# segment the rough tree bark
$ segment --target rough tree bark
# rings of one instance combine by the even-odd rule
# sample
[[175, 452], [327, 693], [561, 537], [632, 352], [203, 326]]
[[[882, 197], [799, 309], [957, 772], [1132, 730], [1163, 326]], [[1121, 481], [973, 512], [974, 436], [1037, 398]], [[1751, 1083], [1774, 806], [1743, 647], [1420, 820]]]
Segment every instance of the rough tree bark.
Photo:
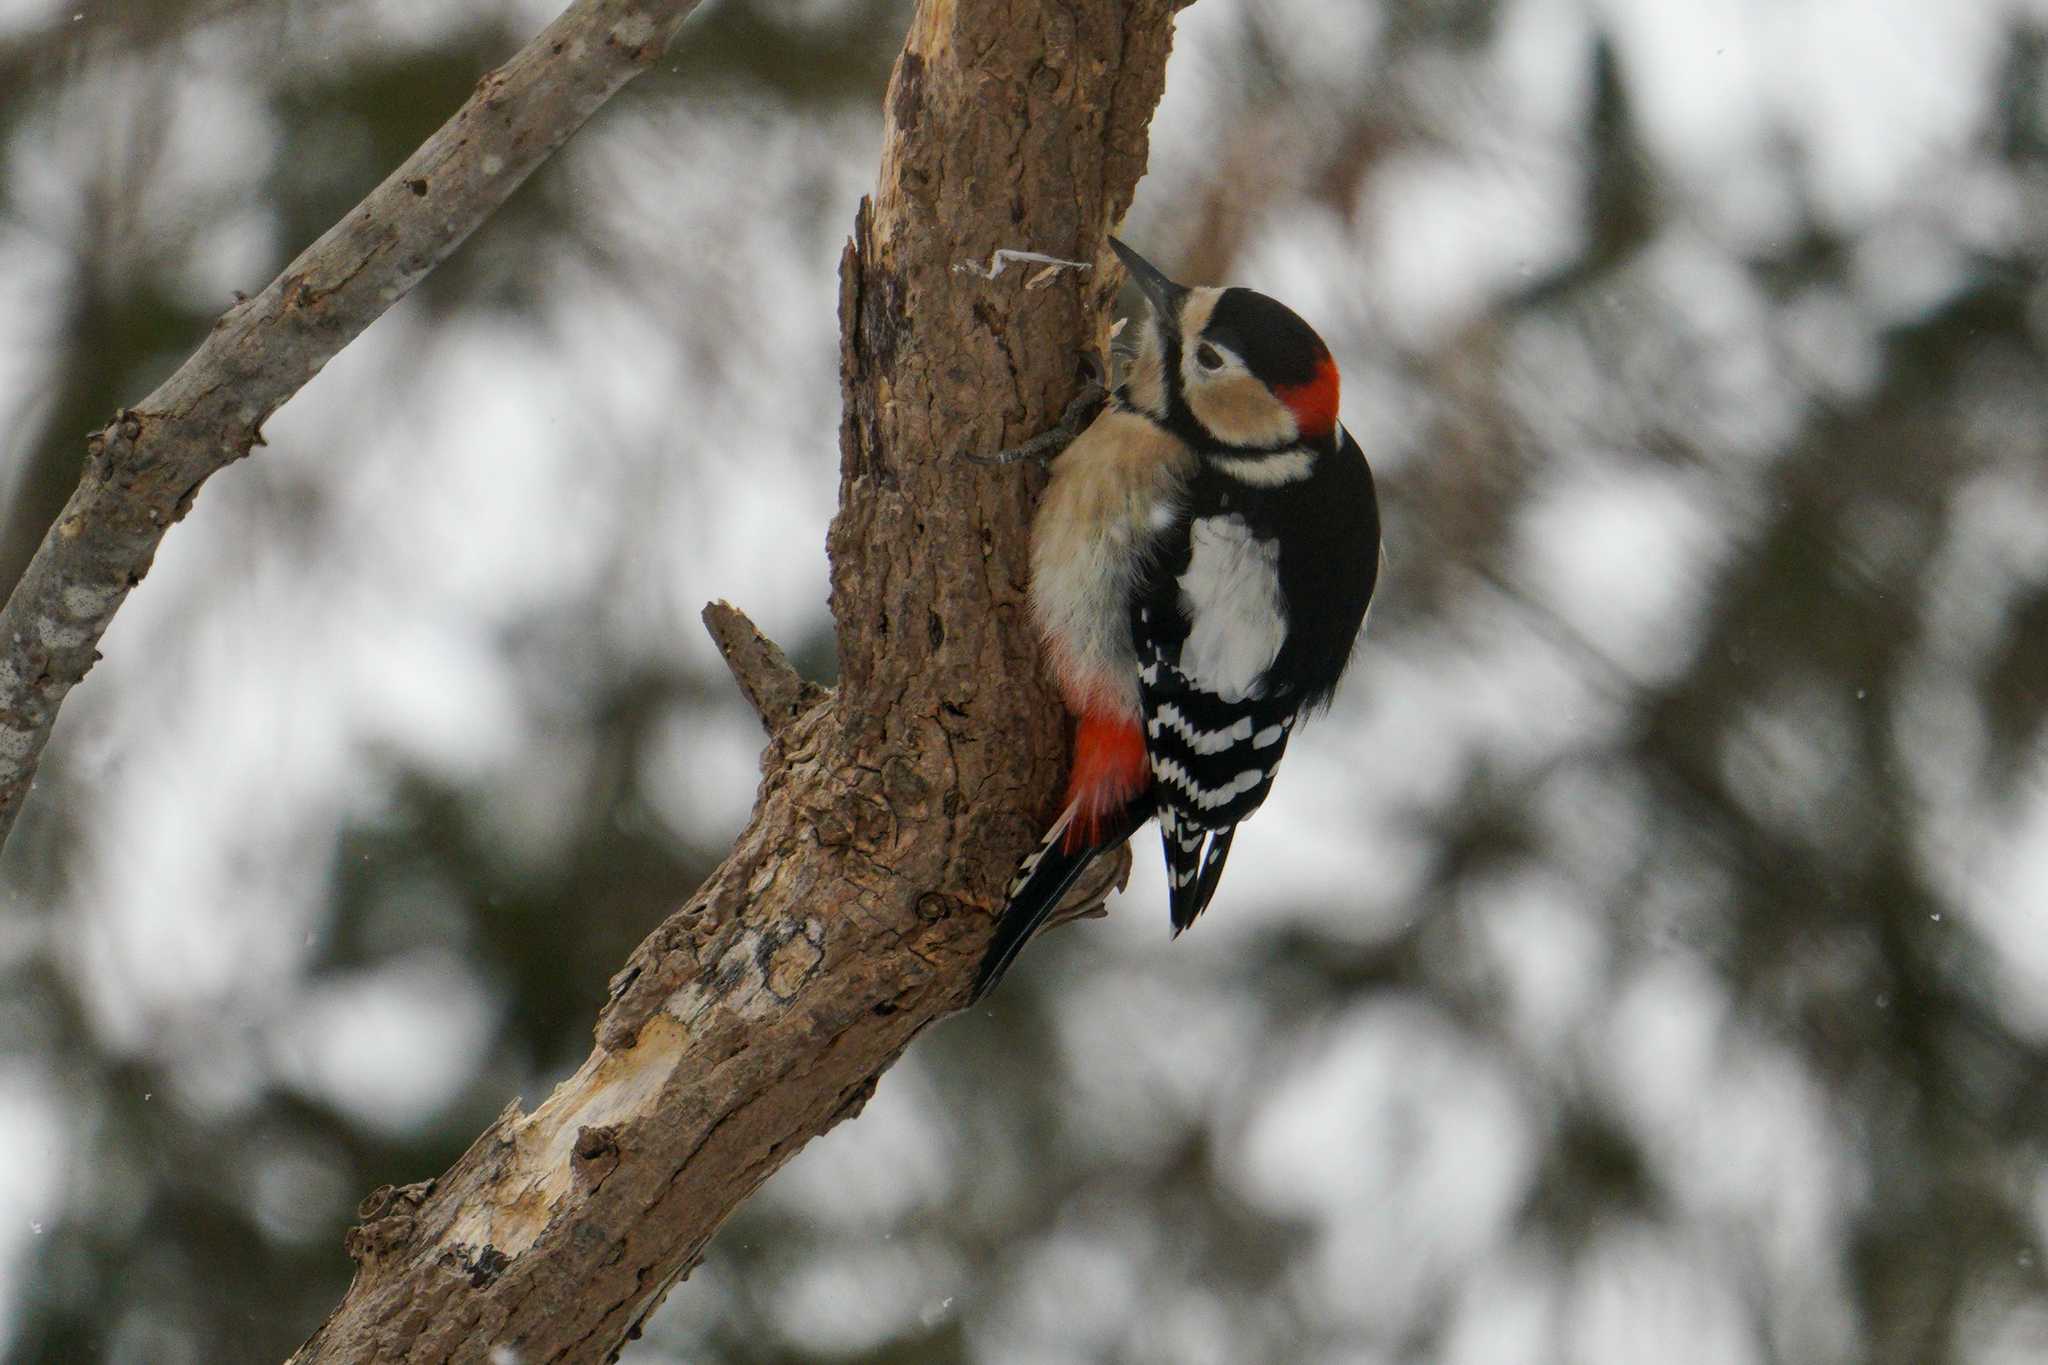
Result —
[[0, 845], [14, 825], [65, 697], [99, 657], [96, 647], [127, 594], [145, 575], [168, 528], [186, 514], [205, 479], [260, 445], [262, 423], [342, 349], [445, 259], [611, 96], [658, 60], [699, 0], [579, 0], [507, 63], [484, 77], [471, 99], [359, 205], [290, 264], [266, 289], [223, 314], [200, 349], [154, 392], [89, 438], [82, 482], [50, 529], [0, 614]]
[[[1161, 90], [1176, 0], [922, 1], [889, 88], [882, 179], [842, 260], [841, 506], [829, 543], [842, 673], [834, 693], [805, 684], [735, 610], [714, 604], [706, 621], [769, 732], [756, 808], [730, 855], [694, 897], [645, 941], [614, 980], [589, 1060], [530, 1115], [513, 1106], [438, 1180], [372, 1195], [348, 1244], [359, 1270], [342, 1304], [293, 1359], [303, 1362], [582, 1361], [609, 1358], [698, 1259], [719, 1224], [803, 1143], [859, 1110], [883, 1072], [923, 1028], [961, 1003], [1010, 868], [1047, 819], [1064, 756], [1064, 726], [1025, 622], [1025, 531], [1035, 480], [958, 461], [956, 452], [1016, 442], [1051, 422], [1077, 386], [1077, 356], [1100, 342], [1115, 275], [1103, 239], [1125, 210], [1145, 162], [1148, 124]], [[1008, 246], [1095, 263], [1088, 272], [1011, 269], [992, 281], [954, 267]]]

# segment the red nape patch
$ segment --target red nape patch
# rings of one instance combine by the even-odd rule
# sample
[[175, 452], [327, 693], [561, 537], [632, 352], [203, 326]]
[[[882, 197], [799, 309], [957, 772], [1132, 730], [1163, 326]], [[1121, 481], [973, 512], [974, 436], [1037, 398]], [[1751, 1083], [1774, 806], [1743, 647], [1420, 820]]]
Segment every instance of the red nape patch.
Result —
[[1340, 397], [1340, 378], [1334, 359], [1326, 353], [1322, 356], [1316, 375], [1302, 384], [1276, 387], [1274, 391], [1294, 414], [1299, 432], [1306, 438], [1327, 437], [1335, 429]]
[[1090, 711], [1081, 717], [1076, 739], [1074, 762], [1067, 792], [1067, 804], [1074, 807], [1074, 816], [1062, 843], [1069, 853], [1099, 844], [1104, 836], [1104, 826], [1150, 783], [1150, 771], [1142, 731], [1135, 719], [1116, 714]]

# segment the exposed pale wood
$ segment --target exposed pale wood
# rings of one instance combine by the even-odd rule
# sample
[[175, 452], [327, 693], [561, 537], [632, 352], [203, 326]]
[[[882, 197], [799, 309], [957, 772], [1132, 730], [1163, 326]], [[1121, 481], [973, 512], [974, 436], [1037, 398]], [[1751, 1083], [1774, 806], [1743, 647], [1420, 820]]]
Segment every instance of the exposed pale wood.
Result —
[[[1010, 446], [1051, 424], [1080, 383], [1084, 352], [1106, 350], [1104, 322], [1116, 275], [1103, 245], [1141, 174], [1171, 35], [1173, 0], [1078, 0], [967, 5], [923, 0], [889, 86], [882, 180], [841, 261], [842, 362], [841, 505], [829, 539], [841, 666], [837, 691], [810, 704], [743, 619], [714, 610], [707, 621], [773, 733], [754, 813], [729, 856], [694, 897], [641, 945], [613, 982], [590, 1058], [531, 1114], [511, 1109], [437, 1182], [378, 1193], [351, 1242], [359, 1272], [343, 1303], [294, 1359], [301, 1361], [489, 1361], [500, 1347], [524, 1363], [607, 1359], [701, 1256], [720, 1223], [805, 1142], [859, 1111], [884, 1071], [922, 1029], [963, 1001], [1008, 873], [1050, 816], [1066, 748], [1062, 711], [1041, 670], [1025, 607], [1028, 514], [1041, 474], [973, 465], [956, 454]], [[1093, 270], [981, 277], [951, 267], [1009, 246], [1094, 263]], [[1099, 898], [1122, 865], [1110, 863], [1092, 889]]]

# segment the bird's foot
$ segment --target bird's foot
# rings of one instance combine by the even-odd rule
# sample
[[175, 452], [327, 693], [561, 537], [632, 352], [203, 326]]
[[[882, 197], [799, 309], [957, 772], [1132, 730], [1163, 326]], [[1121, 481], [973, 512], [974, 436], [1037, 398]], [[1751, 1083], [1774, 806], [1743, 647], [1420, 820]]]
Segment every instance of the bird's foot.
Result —
[[991, 466], [1005, 466], [1030, 460], [1046, 463], [1064, 451], [1093, 421], [1109, 396], [1104, 385], [1106, 372], [1099, 357], [1091, 352], [1082, 356], [1084, 383], [1053, 427], [1018, 446], [990, 454], [962, 452], [961, 457], [973, 463]]

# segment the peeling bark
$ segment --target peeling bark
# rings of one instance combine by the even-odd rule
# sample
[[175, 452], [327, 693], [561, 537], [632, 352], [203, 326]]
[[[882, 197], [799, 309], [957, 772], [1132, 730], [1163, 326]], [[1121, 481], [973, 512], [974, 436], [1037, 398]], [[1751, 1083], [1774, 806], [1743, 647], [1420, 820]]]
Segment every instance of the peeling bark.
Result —
[[464, 106], [392, 174], [263, 290], [223, 314], [200, 349], [158, 389], [89, 438], [82, 479], [0, 612], [0, 844], [13, 827], [64, 699], [98, 659], [97, 644], [128, 593], [146, 575], [165, 532], [188, 512], [204, 480], [261, 444], [263, 423], [342, 349], [445, 259], [611, 96], [658, 60], [698, 0], [580, 0], [503, 66], [487, 74]]
[[[1040, 475], [971, 464], [957, 455], [1013, 444], [1050, 424], [1083, 381], [1083, 354], [1102, 347], [1116, 273], [1104, 244], [1141, 174], [1170, 39], [1175, 0], [1071, 0], [1065, 4], [922, 1], [889, 87], [881, 181], [841, 261], [842, 374], [841, 505], [829, 538], [841, 668], [836, 692], [807, 685], [737, 611], [714, 603], [705, 621], [771, 735], [754, 812], [726, 860], [689, 902], [642, 943], [613, 981], [590, 1058], [530, 1115], [513, 1106], [437, 1181], [373, 1195], [348, 1246], [359, 1272], [342, 1303], [295, 1361], [487, 1361], [501, 1347], [525, 1364], [609, 1359], [694, 1264], [723, 1220], [805, 1142], [860, 1111], [882, 1073], [922, 1029], [963, 1002], [1011, 868], [1048, 819], [1065, 755], [1062, 709], [1040, 669], [1026, 610], [1026, 523]], [[1092, 270], [982, 277], [953, 267], [1008, 246], [1094, 263]], [[1108, 864], [1087, 894], [1099, 899], [1120, 869]]]

